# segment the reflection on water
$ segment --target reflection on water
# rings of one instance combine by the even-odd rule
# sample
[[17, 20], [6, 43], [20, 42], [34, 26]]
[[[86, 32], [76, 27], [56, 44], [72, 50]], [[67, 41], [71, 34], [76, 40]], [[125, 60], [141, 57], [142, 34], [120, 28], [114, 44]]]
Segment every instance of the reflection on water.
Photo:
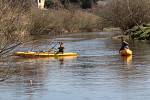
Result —
[[[118, 100], [144, 100], [143, 99], [150, 100], [150, 63], [150, 56], [148, 55], [150, 52], [149, 42], [144, 41], [139, 43], [139, 41], [131, 41], [130, 46], [133, 51], [133, 56], [126, 57], [122, 57], [118, 54], [118, 50], [120, 47], [120, 40], [116, 40], [110, 39], [111, 33], [107, 33], [105, 36], [105, 33], [87, 33], [81, 34], [79, 33], [66, 36], [62, 38], [57, 38], [57, 40], [63, 41], [65, 45], [65, 52], [76, 52], [80, 55], [77, 57], [64, 57], [52, 58], [54, 57], [46, 58], [41, 58], [29, 59], [19, 58], [13, 57], [10, 63], [4, 62], [0, 62], [0, 69], [1, 79], [6, 78], [6, 80], [0, 82], [0, 100], [10, 100], [10, 96], [12, 100], [50, 100], [48, 99], [57, 100]], [[39, 49], [48, 48], [49, 44], [43, 41], [49, 41], [46, 35], [45, 39], [39, 40]], [[21, 48], [21, 51], [26, 51], [30, 45], [37, 45], [33, 43], [34, 44], [27, 44]]]
[[16, 62], [31, 61], [29, 62], [38, 61], [36, 60], [41, 61], [43, 60], [44, 61], [49, 60], [53, 60], [64, 61], [64, 59], [67, 60], [72, 60], [77, 58], [77, 56], [59, 56], [57, 57], [40, 57], [30, 58], [16, 57], [13, 58], [13, 61]]
[[123, 56], [121, 57], [124, 63], [128, 65], [130, 65], [132, 62], [132, 55], [128, 56]]

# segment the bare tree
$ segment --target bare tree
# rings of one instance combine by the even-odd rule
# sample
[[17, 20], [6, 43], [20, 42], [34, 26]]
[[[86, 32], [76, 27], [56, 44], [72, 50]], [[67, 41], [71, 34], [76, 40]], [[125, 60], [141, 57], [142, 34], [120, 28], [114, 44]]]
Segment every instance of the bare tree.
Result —
[[150, 21], [148, 16], [150, 15], [150, 9], [149, 5], [150, 1], [148, 0], [112, 0], [111, 2], [107, 4], [105, 8], [103, 9], [103, 13], [100, 15], [103, 17], [107, 24], [117, 27], [119, 27], [124, 30], [129, 29], [137, 25], [139, 25]]
[[28, 21], [27, 19], [29, 14], [30, 8], [29, 10], [30, 6], [31, 6], [29, 1], [27, 0], [28, 1], [23, 0], [17, 1], [19, 0], [0, 0], [0, 42], [1, 40], [0, 45], [0, 56], [7, 54], [8, 52], [12, 50], [16, 47], [21, 44], [21, 38], [23, 34], [27, 28], [26, 27], [28, 23], [27, 21]]

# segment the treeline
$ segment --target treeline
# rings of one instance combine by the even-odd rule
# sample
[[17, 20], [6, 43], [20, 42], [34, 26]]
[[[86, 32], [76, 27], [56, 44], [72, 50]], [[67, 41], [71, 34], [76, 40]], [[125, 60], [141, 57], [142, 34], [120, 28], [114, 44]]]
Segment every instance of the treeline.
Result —
[[111, 26], [110, 25], [115, 27], [119, 27], [123, 30], [131, 29], [132, 27], [142, 25], [140, 24], [144, 24], [150, 22], [150, 0], [111, 0], [105, 7], [100, 10], [99, 14], [103, 19], [103, 20], [107, 22], [105, 22], [107, 26]]
[[125, 33], [126, 34], [130, 35], [133, 39], [146, 40], [150, 40], [150, 26], [148, 25], [150, 22], [150, 0], [113, 0], [105, 7], [102, 16], [106, 20], [107, 24], [109, 24], [115, 27], [120, 27]]
[[[61, 9], [56, 9], [42, 10], [37, 8], [34, 3], [36, 3], [29, 0], [0, 0], [0, 42], [0, 57], [4, 55], [9, 54], [8, 52], [12, 51], [13, 49], [19, 45], [23, 44], [24, 42], [28, 42], [31, 34], [37, 35], [45, 33], [47, 34], [54, 35], [59, 35], [64, 33], [68, 33], [86, 31], [92, 31], [96, 29], [97, 29], [98, 25], [99, 17], [87, 12], [84, 12], [80, 10], [63, 8]], [[55, 2], [58, 0], [54, 0]]]
[[[32, 34], [42, 34], [44, 33], [49, 34], [53, 34], [70, 33], [76, 32], [93, 31], [99, 31], [102, 29], [101, 22], [101, 18], [93, 13], [89, 12], [88, 10], [84, 10], [84, 11], [80, 8], [80, 4], [85, 3], [83, 4], [90, 2], [90, 3], [92, 2], [96, 3], [96, 0], [46, 0], [46, 5], [47, 10], [41, 10], [36, 8], [38, 7], [33, 7], [31, 10], [31, 15], [30, 32]], [[73, 7], [77, 4], [78, 7]]]
[[45, 5], [46, 9], [47, 8], [59, 7], [57, 6], [62, 7], [69, 8], [70, 6], [74, 6], [71, 4], [75, 4], [75, 3], [79, 6], [84, 9], [91, 8], [95, 5], [97, 1], [100, 1], [98, 0], [46, 0]]

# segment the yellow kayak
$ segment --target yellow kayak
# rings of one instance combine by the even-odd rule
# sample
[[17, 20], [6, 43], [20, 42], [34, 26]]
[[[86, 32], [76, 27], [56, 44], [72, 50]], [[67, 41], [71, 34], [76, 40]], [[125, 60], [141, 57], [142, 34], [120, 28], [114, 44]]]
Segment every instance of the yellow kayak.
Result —
[[75, 53], [61, 53], [55, 54], [57, 53], [43, 52], [17, 52], [13, 55], [21, 57], [30, 57], [28, 58], [37, 57], [58, 57], [61, 56], [59, 57], [66, 56], [76, 56], [79, 54]]
[[132, 55], [132, 51], [129, 49], [123, 49], [125, 50], [121, 50], [120, 53], [121, 56], [127, 56]]
[[121, 57], [124, 63], [130, 64], [132, 61], [132, 55], [128, 55], [130, 56], [123, 56]]

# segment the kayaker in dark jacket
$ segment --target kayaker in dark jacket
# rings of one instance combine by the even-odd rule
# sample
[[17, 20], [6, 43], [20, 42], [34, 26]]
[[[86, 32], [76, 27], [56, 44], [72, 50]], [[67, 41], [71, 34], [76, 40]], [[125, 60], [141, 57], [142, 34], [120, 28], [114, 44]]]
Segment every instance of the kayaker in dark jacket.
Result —
[[128, 47], [129, 44], [124, 40], [123, 41], [123, 37], [121, 37], [122, 43], [122, 45], [119, 51], [126, 49], [129, 49], [129, 45]]
[[61, 41], [60, 43], [60, 46], [58, 48], [58, 52], [56, 53], [64, 53], [64, 45]]

